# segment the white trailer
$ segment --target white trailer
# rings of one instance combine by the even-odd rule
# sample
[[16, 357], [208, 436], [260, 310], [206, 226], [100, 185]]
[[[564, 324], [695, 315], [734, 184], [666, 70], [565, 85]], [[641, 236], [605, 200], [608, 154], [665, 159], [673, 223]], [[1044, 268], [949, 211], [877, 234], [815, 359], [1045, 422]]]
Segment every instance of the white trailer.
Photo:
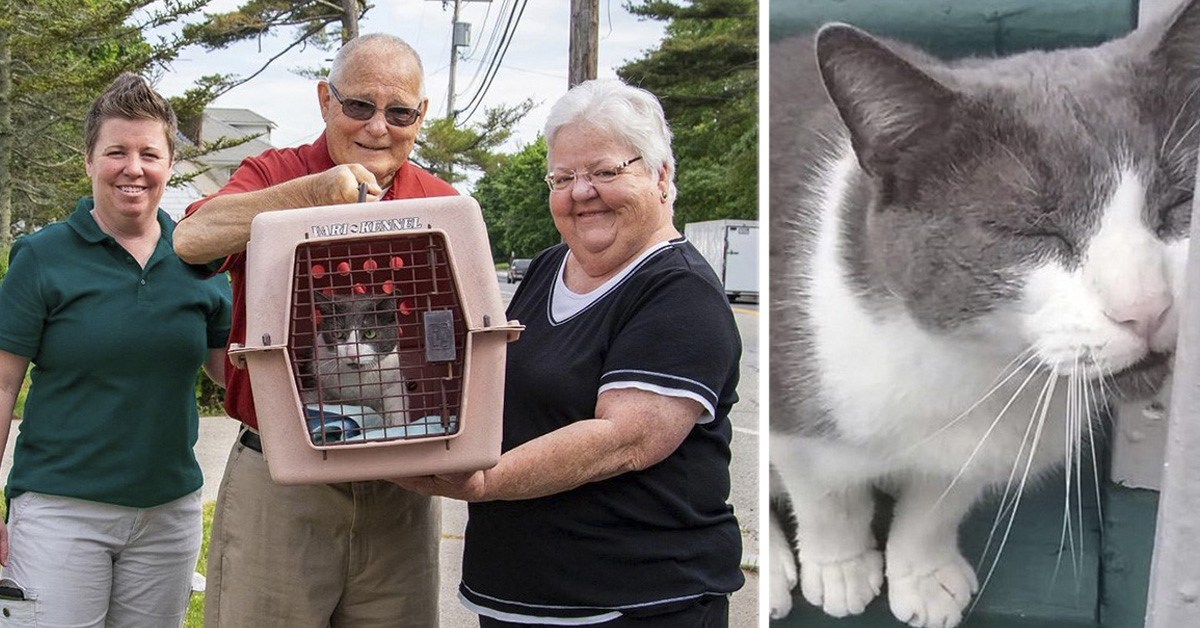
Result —
[[758, 254], [759, 250], [758, 221], [750, 220], [723, 219], [719, 220], [690, 223], [685, 225], [684, 236], [695, 246], [711, 265], [724, 286], [727, 297], [732, 301], [741, 296], [758, 297]]

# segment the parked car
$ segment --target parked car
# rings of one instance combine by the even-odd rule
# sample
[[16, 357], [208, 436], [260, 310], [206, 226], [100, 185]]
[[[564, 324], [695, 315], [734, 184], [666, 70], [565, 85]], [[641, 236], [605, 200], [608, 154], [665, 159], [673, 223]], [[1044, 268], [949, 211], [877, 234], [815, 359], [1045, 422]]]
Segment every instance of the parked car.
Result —
[[507, 283], [511, 284], [523, 279], [532, 259], [518, 258], [512, 261], [508, 268]]

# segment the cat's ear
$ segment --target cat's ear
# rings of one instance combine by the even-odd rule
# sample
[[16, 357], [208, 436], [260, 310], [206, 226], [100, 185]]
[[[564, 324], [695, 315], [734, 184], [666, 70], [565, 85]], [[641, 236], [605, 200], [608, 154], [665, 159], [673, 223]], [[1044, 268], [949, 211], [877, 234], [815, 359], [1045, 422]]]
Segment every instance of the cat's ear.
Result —
[[1187, 93], [1183, 96], [1190, 96], [1190, 92], [1200, 83], [1200, 0], [1190, 0], [1176, 11], [1161, 39], [1151, 54], [1161, 67], [1165, 67], [1174, 84], [1182, 83]]
[[395, 314], [397, 310], [397, 302], [395, 298], [390, 296], [388, 297], [381, 297], [376, 299], [375, 308], [376, 312], [384, 314]]
[[845, 24], [831, 24], [822, 28], [816, 35], [816, 56], [823, 82], [850, 133], [852, 144], [862, 167], [871, 174], [881, 175], [888, 171], [900, 156], [918, 142], [946, 127], [956, 98], [955, 94], [865, 32]]
[[318, 290], [313, 292], [314, 296], [314, 304], [319, 312], [325, 316], [332, 316], [334, 313], [334, 308], [332, 299], [331, 299]]

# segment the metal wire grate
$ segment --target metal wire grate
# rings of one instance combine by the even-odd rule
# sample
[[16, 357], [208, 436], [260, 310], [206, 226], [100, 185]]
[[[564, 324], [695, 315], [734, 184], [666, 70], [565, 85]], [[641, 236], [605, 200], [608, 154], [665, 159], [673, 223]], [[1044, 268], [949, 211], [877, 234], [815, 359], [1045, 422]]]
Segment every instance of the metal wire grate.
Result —
[[328, 243], [300, 243], [296, 249], [288, 347], [298, 388], [306, 413], [306, 428], [315, 446], [329, 446], [408, 439], [442, 438], [457, 433], [462, 396], [463, 363], [466, 352], [466, 326], [444, 239], [440, 234], [423, 233]]

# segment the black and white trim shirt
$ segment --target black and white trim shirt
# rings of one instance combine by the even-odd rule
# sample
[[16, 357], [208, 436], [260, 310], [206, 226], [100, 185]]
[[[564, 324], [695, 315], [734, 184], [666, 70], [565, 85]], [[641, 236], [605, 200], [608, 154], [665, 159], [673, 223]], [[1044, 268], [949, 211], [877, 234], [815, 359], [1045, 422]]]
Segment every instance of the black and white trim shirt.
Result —
[[554, 495], [531, 500], [471, 504], [459, 597], [472, 611], [507, 621], [576, 625], [596, 624], [626, 614], [649, 614], [669, 610], [707, 595], [724, 595], [742, 587], [740, 530], [728, 501], [731, 426], [727, 414], [735, 401], [741, 342], [723, 290], [709, 265], [689, 242], [681, 238], [652, 247], [616, 276], [586, 295], [571, 293], [561, 279], [569, 250], [564, 244], [551, 248], [534, 259], [507, 312], [527, 327], [518, 341], [508, 345], [503, 447], [505, 451], [574, 422], [594, 417], [598, 394], [609, 389], [633, 388], [695, 400], [704, 408], [694, 428], [677, 450], [657, 465]]

